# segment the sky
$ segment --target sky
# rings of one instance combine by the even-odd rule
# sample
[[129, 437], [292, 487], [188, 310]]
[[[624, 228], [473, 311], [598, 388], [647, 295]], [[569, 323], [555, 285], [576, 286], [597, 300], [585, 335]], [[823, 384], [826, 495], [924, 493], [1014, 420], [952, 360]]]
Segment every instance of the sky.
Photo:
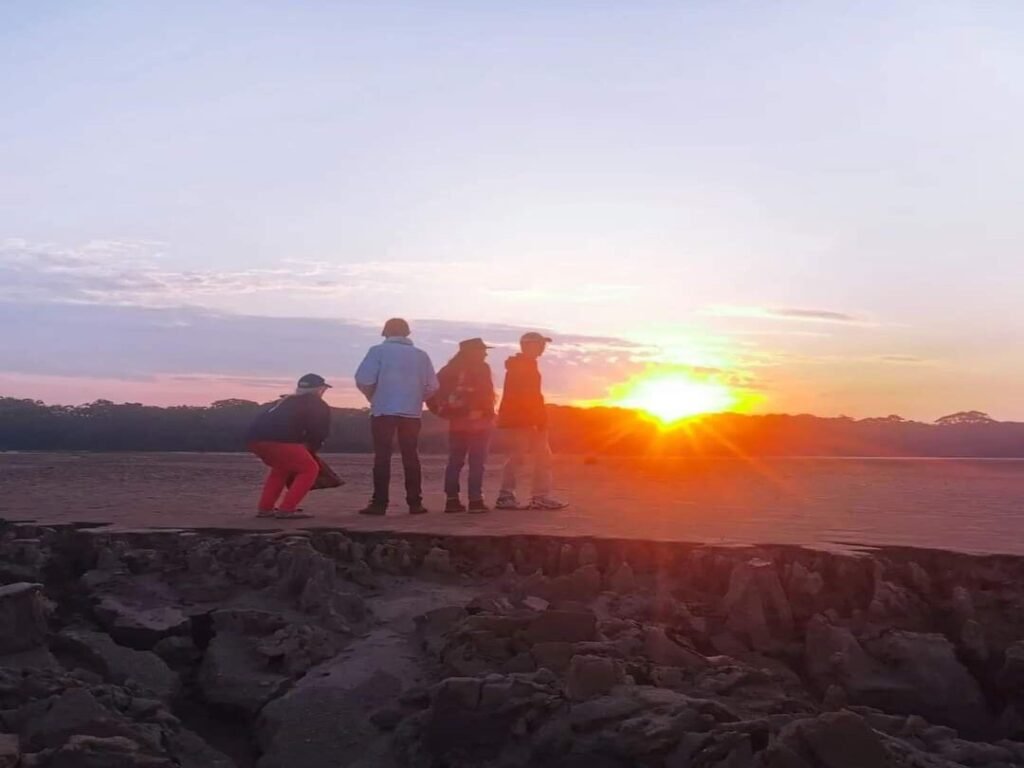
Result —
[[357, 405], [350, 375], [387, 316], [410, 317], [416, 340], [441, 364], [460, 338], [482, 335], [499, 346], [492, 355], [498, 369], [524, 329], [542, 328], [557, 339], [544, 363], [549, 394], [558, 403], [598, 401], [620, 380], [665, 365], [714, 377], [755, 394], [757, 411], [931, 419], [956, 410], [981, 409], [1000, 419], [1024, 420], [1024, 312], [1019, 311], [1024, 272], [1024, 141], [1024, 5], [1018, 2], [572, 2], [41, 2], [0, 4], [0, 394], [72, 404], [97, 399], [199, 404], [226, 397], [268, 398], [310, 369], [336, 380], [333, 404]]

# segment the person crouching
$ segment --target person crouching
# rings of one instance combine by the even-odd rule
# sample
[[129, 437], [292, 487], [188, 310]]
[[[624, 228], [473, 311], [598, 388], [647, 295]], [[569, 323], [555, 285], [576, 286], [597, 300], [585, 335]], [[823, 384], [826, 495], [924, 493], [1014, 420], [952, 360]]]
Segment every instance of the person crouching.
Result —
[[[319, 474], [319, 465], [313, 454], [320, 449], [330, 432], [331, 410], [322, 397], [330, 385], [318, 374], [308, 374], [299, 379], [294, 394], [284, 396], [275, 403], [262, 410], [250, 426], [247, 437], [248, 449], [270, 467], [258, 505], [257, 516], [284, 519], [305, 519], [313, 516], [301, 512], [298, 506], [313, 486]], [[291, 484], [278, 507], [278, 500], [290, 480]]]
[[489, 348], [479, 337], [460, 342], [458, 352], [438, 374], [440, 385], [438, 393], [431, 401], [431, 410], [441, 417], [449, 420], [449, 458], [445, 473], [446, 513], [458, 513], [467, 511], [460, 498], [460, 475], [468, 456], [468, 512], [481, 513], [490, 511], [483, 499], [483, 479], [495, 413], [495, 394], [491, 370], [485, 359]]

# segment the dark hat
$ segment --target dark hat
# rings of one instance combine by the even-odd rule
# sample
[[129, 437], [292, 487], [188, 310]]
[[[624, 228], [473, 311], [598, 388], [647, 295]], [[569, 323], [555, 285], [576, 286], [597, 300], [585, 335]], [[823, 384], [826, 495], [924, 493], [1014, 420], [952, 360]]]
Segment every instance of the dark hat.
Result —
[[482, 339], [483, 338], [475, 337], [470, 339], [464, 340], [459, 343], [459, 350], [464, 351], [477, 349], [481, 349], [485, 350], [494, 348], [485, 343]]
[[411, 334], [411, 330], [407, 320], [400, 318], [392, 318], [386, 321], [382, 332], [382, 336], [387, 337], [407, 337]]
[[303, 376], [298, 380], [297, 387], [298, 390], [316, 389], [322, 387], [331, 388], [331, 384], [330, 386], [321, 375], [310, 373]]
[[549, 337], [547, 337], [540, 333], [531, 331], [522, 335], [520, 339], [520, 343], [551, 343], [553, 340]]

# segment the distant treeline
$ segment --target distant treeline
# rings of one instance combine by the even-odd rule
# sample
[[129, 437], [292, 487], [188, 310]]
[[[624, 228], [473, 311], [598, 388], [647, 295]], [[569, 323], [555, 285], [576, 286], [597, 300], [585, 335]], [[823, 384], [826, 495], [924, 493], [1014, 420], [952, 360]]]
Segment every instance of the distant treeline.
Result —
[[[1024, 457], [1024, 423], [998, 422], [977, 411], [952, 414], [932, 424], [904, 420], [897, 416], [857, 420], [846, 417], [824, 418], [807, 415], [757, 415], [719, 414], [688, 422], [666, 431], [634, 412], [620, 409], [549, 406], [550, 438], [555, 452], [589, 455], [826, 456]], [[245, 430], [260, 404], [242, 400], [219, 401], [208, 407], [179, 406], [166, 408], [101, 401], [79, 406], [54, 406], [31, 400], [0, 398], [0, 450], [147, 451], [243, 451]], [[371, 448], [368, 413], [360, 409], [334, 409], [332, 435], [324, 449], [330, 452], [368, 452]], [[426, 413], [422, 443], [425, 453], [445, 451], [446, 423]], [[495, 450], [502, 450], [500, 430], [496, 435]]]

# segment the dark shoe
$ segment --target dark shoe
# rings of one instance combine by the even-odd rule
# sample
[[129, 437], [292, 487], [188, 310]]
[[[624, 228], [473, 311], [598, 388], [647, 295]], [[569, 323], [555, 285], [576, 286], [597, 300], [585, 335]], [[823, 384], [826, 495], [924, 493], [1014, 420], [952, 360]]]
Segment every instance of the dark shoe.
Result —
[[386, 505], [371, 501], [365, 508], [359, 510], [359, 514], [371, 516], [384, 516], [386, 513]]
[[468, 512], [476, 514], [490, 512], [491, 510], [486, 504], [483, 499], [473, 499], [469, 501]]
[[444, 510], [445, 513], [463, 513], [467, 511], [467, 507], [463, 505], [458, 497], [454, 496], [452, 497], [448, 497]]
[[416, 515], [427, 514], [429, 510], [421, 503], [417, 502], [409, 505], [409, 514]]

